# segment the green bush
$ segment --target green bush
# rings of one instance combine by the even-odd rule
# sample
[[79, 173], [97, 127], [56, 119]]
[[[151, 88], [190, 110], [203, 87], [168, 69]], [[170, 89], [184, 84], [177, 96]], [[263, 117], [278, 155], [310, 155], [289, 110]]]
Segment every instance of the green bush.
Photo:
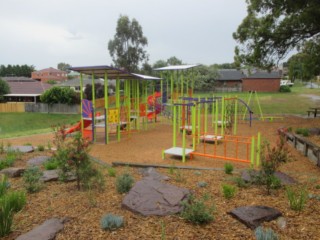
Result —
[[64, 104], [71, 104], [78, 103], [76, 92], [72, 89], [69, 88], [53, 87], [44, 92], [40, 97], [41, 102], [49, 104], [63, 103]]
[[233, 182], [236, 183], [239, 188], [246, 188], [250, 186], [250, 183], [245, 182], [241, 177], [235, 177], [237, 178], [233, 178]]
[[108, 214], [104, 216], [103, 216], [100, 222], [101, 226], [101, 227], [103, 230], [107, 230], [111, 231], [119, 228], [123, 226], [124, 225], [124, 221], [122, 216], [117, 216], [112, 214]]
[[0, 202], [0, 237], [3, 237], [9, 234], [10, 233], [13, 220], [13, 216], [14, 212], [7, 198], [2, 198]]
[[108, 174], [108, 176], [113, 177], [117, 176], [116, 175], [116, 169], [112, 167], [108, 167], [110, 168], [107, 168]]
[[0, 197], [1, 197], [6, 194], [8, 186], [7, 176], [5, 175], [0, 175], [1, 176], [0, 183]]
[[19, 212], [25, 206], [26, 202], [26, 196], [25, 192], [19, 191], [15, 191], [13, 192], [9, 192], [1, 198], [0, 199], [0, 205], [2, 201], [7, 201], [9, 204], [13, 212]]
[[222, 187], [223, 196], [227, 199], [232, 199], [230, 198], [234, 197], [236, 191], [236, 187], [231, 185], [225, 184], [223, 184]]
[[125, 174], [119, 175], [116, 179], [116, 189], [118, 193], [128, 193], [131, 188], [134, 182], [134, 181], [133, 177], [129, 174], [127, 173], [123, 173]]
[[23, 178], [26, 190], [30, 193], [34, 193], [40, 191], [40, 190], [42, 186], [41, 178], [43, 174], [39, 168], [40, 167], [34, 166], [33, 166], [26, 169], [23, 175]]
[[291, 88], [289, 86], [283, 85], [285, 86], [280, 86], [279, 92], [291, 92]]
[[268, 228], [264, 230], [260, 225], [255, 231], [255, 235], [257, 240], [278, 240], [278, 236], [277, 235], [272, 229]]
[[0, 154], [4, 154], [5, 150], [4, 144], [2, 141], [0, 144]]
[[50, 159], [50, 160], [43, 163], [44, 168], [47, 170], [52, 170], [57, 169], [59, 164], [58, 161], [57, 161], [54, 159]]
[[44, 145], [38, 145], [37, 148], [38, 151], [44, 151], [45, 149]]
[[234, 169], [233, 165], [230, 163], [225, 163], [224, 168], [225, 173], [228, 174], [232, 174], [232, 173]]
[[198, 182], [197, 186], [198, 184], [198, 187], [207, 187], [208, 183], [206, 182], [200, 181], [202, 182]]
[[192, 195], [187, 199], [189, 200], [184, 201], [181, 203], [184, 208], [182, 212], [181, 213], [181, 217], [186, 220], [189, 221], [194, 224], [205, 224], [213, 221], [214, 219], [213, 212], [215, 208], [213, 207], [215, 206], [208, 207], [205, 203], [203, 198], [201, 199], [195, 199]]
[[295, 133], [298, 134], [303, 135], [301, 136], [307, 137], [311, 134], [310, 133], [309, 129], [305, 128], [299, 128], [297, 129], [296, 129]]
[[303, 188], [294, 189], [289, 187], [287, 187], [286, 190], [287, 197], [289, 201], [289, 205], [292, 210], [297, 211], [301, 211], [304, 207], [308, 197], [308, 192]]

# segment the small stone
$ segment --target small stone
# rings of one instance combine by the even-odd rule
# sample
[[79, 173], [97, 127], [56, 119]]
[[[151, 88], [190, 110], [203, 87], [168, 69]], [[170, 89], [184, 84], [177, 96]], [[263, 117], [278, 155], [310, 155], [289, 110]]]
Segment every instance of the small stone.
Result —
[[0, 174], [4, 174], [8, 176], [8, 177], [12, 177], [12, 178], [16, 177], [20, 177], [22, 175], [25, 170], [25, 168], [21, 168], [9, 167], [11, 168], [6, 168], [0, 171]]
[[282, 230], [286, 228], [287, 222], [285, 218], [283, 217], [279, 217], [277, 220], [277, 225], [281, 230], [282, 228]]

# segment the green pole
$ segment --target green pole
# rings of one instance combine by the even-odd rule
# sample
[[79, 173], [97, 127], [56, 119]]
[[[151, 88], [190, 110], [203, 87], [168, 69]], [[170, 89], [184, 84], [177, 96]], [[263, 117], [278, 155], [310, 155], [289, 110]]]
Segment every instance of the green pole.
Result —
[[80, 106], [81, 110], [80, 108], [81, 112], [81, 134], [83, 134], [84, 125], [83, 118], [83, 106], [82, 102], [83, 98], [83, 76], [81, 72], [80, 74], [80, 97], [81, 101]]
[[218, 100], [216, 100], [215, 103], [215, 135], [218, 135]]
[[256, 161], [256, 165], [259, 166], [260, 166], [260, 161], [261, 147], [260, 142], [261, 144], [261, 134], [262, 133], [258, 132], [257, 139], [257, 150]]
[[182, 70], [180, 74], [181, 86], [181, 97], [185, 96], [184, 95], [184, 73]]
[[105, 71], [104, 82], [104, 88], [105, 104], [105, 112], [106, 110], [105, 115], [105, 143], [107, 144], [109, 143], [108, 126], [108, 108], [109, 110], [108, 101], [108, 82], [107, 71]]
[[117, 128], [117, 139], [119, 143], [120, 139], [120, 123], [121, 125], [120, 118], [120, 109], [121, 111], [120, 106], [120, 83], [119, 76], [116, 80], [116, 108], [118, 111]]
[[176, 106], [173, 106], [173, 147], [176, 147], [176, 116], [177, 118], [176, 113]]
[[[205, 104], [205, 113], [204, 118], [205, 116], [205, 124], [204, 122], [205, 125], [204, 127], [205, 131], [205, 135], [208, 131], [208, 120], [207, 122], [208, 118], [207, 120], [208, 110], [208, 103], [207, 102], [203, 103]], [[204, 99], [207, 101], [207, 98]]]
[[255, 150], [254, 152], [255, 148], [255, 140], [253, 136], [252, 135], [251, 142], [251, 156], [250, 160], [251, 164], [251, 168], [255, 167], [254, 166], [254, 154]]
[[[94, 72], [92, 72], [92, 100], [93, 114], [95, 114], [95, 96], [96, 98], [95, 93], [95, 85], [94, 76]], [[93, 139], [95, 143], [96, 141], [96, 128], [93, 129], [94, 139]], [[94, 123], [92, 123], [92, 126], [95, 126], [96, 120], [94, 115]]]
[[182, 147], [182, 162], [185, 163], [186, 156], [185, 151], [186, 153], [186, 130], [184, 127], [183, 132]]
[[[162, 105], [163, 103], [163, 94], [164, 96], [163, 91], [163, 79], [161, 79], [160, 81], [161, 87], [160, 85], [161, 90], [160, 88], [161, 94], [161, 102], [160, 107], [161, 105], [161, 110], [163, 109]], [[161, 112], [161, 116], [162, 114], [162, 110]]]
[[192, 113], [192, 130], [193, 146], [193, 150], [195, 150], [196, 146], [196, 135], [195, 137], [196, 129], [196, 106], [192, 106], [191, 115]]
[[234, 119], [233, 134], [236, 135], [237, 133], [237, 122], [238, 116], [237, 118], [238, 106], [238, 99], [236, 96], [235, 103], [235, 108], [234, 112], [235, 111], [234, 115]]
[[171, 90], [171, 104], [173, 104], [174, 100], [173, 99], [173, 95], [174, 81], [174, 73], [172, 70], [170, 73], [171, 87], [170, 92]]
[[224, 123], [225, 115], [224, 117], [225, 113], [224, 97], [222, 97], [222, 99], [221, 104], [222, 102], [221, 111], [221, 136], [224, 136]]
[[[201, 104], [199, 104], [197, 105], [198, 109], [198, 118], [197, 123], [198, 121], [198, 128], [197, 141], [198, 145], [200, 143], [200, 139], [201, 123]], [[200, 100], [200, 96], [198, 99], [198, 103]]]

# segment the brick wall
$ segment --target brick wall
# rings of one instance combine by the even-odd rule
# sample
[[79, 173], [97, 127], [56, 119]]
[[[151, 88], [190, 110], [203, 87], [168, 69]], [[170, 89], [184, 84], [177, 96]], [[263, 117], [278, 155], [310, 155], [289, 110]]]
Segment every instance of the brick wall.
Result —
[[268, 92], [278, 92], [280, 87], [280, 78], [278, 79], [242, 79], [242, 91], [245, 92], [249, 91]]

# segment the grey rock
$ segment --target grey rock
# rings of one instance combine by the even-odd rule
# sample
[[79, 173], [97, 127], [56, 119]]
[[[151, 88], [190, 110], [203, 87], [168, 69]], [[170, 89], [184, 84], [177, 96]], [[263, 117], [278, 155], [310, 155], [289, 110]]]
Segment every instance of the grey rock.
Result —
[[156, 169], [152, 167], [147, 167], [149, 168], [143, 168], [141, 171], [142, 175], [145, 177], [156, 180], [169, 180], [170, 178], [170, 177], [160, 174]]
[[37, 166], [41, 165], [46, 162], [49, 161], [50, 157], [48, 156], [38, 156], [33, 158], [32, 158], [27, 161], [27, 165], [28, 165], [31, 166], [29, 165]]
[[250, 228], [253, 229], [257, 228], [262, 223], [266, 221], [271, 221], [278, 218], [279, 217], [283, 214], [276, 209], [265, 206], [245, 206], [243, 207], [239, 207], [234, 209], [230, 212], [228, 213]]
[[184, 188], [181, 188], [152, 179], [148, 178], [144, 178], [136, 183], [125, 197], [122, 203], [122, 207], [127, 209], [133, 212], [141, 214], [145, 216], [155, 215], [159, 216], [163, 216], [177, 213], [181, 212], [183, 208], [180, 203], [190, 195], [190, 191]]
[[43, 177], [42, 175], [41, 179], [43, 182], [56, 181], [59, 179], [59, 175], [58, 170], [45, 170], [47, 171], [43, 171]]
[[5, 150], [10, 151], [18, 151], [24, 153], [29, 153], [34, 151], [34, 148], [31, 146], [11, 146], [9, 147]]
[[25, 168], [11, 167], [10, 168], [6, 168], [0, 171], [0, 174], [4, 174], [8, 176], [9, 177], [20, 177], [23, 173], [25, 170]]
[[54, 218], [47, 220], [42, 224], [36, 227], [30, 231], [25, 234], [19, 236], [16, 240], [51, 240], [55, 239], [56, 236], [58, 232], [59, 232], [63, 229], [64, 225], [64, 220], [61, 220], [57, 218]]

